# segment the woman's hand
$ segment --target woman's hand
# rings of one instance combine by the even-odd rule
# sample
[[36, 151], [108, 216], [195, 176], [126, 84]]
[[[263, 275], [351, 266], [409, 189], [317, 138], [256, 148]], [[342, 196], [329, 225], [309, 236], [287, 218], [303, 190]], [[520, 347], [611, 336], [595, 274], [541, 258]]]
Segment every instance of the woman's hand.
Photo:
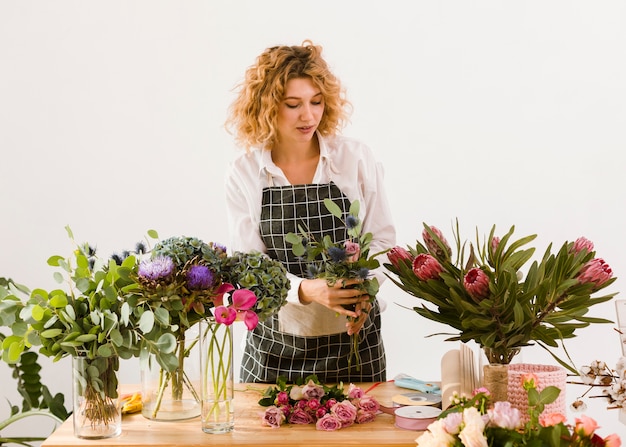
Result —
[[358, 333], [363, 326], [365, 322], [372, 307], [372, 306], [368, 299], [366, 302], [357, 304], [356, 312], [360, 314], [356, 320], [349, 320], [346, 324], [347, 331], [348, 335], [352, 335]]
[[[319, 278], [310, 280], [303, 280], [300, 285], [299, 294], [300, 302], [306, 304], [316, 302], [342, 315], [356, 319], [355, 324], [356, 331], [357, 333], [364, 321], [357, 323], [364, 313], [366, 318], [371, 305], [369, 305], [369, 296], [364, 291], [357, 288], [348, 288], [352, 285], [361, 283], [363, 280], [355, 279], [337, 280], [333, 286], [329, 286], [325, 279]], [[355, 305], [355, 311], [345, 308], [351, 305]], [[365, 302], [369, 307], [363, 307]]]

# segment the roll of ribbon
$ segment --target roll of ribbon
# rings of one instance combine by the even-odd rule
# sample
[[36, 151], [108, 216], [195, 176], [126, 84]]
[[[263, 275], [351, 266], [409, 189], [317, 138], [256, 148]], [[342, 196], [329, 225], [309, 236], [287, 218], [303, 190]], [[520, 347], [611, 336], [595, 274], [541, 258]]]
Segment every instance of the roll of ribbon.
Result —
[[395, 409], [395, 425], [399, 428], [409, 430], [424, 430], [441, 414], [441, 410], [437, 408], [429, 406], [403, 406]]

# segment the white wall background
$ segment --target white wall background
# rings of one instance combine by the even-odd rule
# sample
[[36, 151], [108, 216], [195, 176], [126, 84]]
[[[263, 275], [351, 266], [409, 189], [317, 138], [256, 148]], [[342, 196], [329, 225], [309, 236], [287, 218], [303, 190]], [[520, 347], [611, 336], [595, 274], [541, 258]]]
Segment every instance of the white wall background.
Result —
[[[386, 168], [388, 192], [400, 244], [411, 244], [419, 237], [424, 221], [448, 232], [457, 216], [470, 239], [477, 225], [486, 234], [494, 223], [503, 231], [515, 224], [517, 236], [538, 233], [537, 250], [540, 255], [547, 245], [586, 236], [619, 277], [609, 291], [623, 290], [626, 264], [624, 152], [626, 112], [626, 4], [620, 0], [434, 1], [368, 3], [354, 0], [301, 3], [284, 0], [248, 1], [25, 1], [0, 1], [0, 199], [2, 203], [0, 241], [0, 274], [33, 287], [54, 285], [46, 259], [53, 254], [68, 254], [72, 248], [63, 227], [69, 223], [79, 241], [93, 242], [103, 256], [132, 246], [152, 228], [163, 236], [184, 235], [227, 243], [229, 235], [224, 216], [223, 171], [236, 153], [232, 140], [222, 127], [235, 85], [260, 51], [277, 44], [298, 44], [308, 38], [324, 46], [326, 58], [345, 85], [356, 110], [345, 133], [368, 142]], [[390, 379], [401, 371], [425, 379], [439, 379], [441, 354], [457, 346], [428, 335], [445, 329], [401, 307], [417, 303], [388, 282], [380, 295], [390, 303], [383, 320]], [[582, 330], [567, 346], [579, 365], [597, 358], [614, 365], [622, 350], [612, 324]], [[43, 369], [47, 385], [71, 398], [69, 359]], [[597, 414], [606, 434], [624, 429], [614, 412], [604, 412], [602, 403]], [[19, 403], [6, 365], [0, 365], [1, 394]], [[541, 348], [526, 348], [521, 356], [525, 362], [551, 362]], [[592, 309], [594, 315], [616, 319], [613, 302]], [[122, 366], [125, 381], [139, 380], [135, 363]], [[0, 404], [0, 420], [8, 414], [8, 405]]]

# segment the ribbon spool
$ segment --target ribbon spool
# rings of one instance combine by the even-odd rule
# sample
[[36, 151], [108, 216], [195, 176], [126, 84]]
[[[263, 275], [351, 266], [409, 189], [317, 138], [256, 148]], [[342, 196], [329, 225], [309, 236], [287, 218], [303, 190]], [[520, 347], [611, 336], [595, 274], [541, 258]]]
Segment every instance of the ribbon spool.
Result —
[[431, 406], [404, 406], [395, 409], [395, 426], [402, 429], [411, 430], [425, 430], [440, 415], [442, 410]]

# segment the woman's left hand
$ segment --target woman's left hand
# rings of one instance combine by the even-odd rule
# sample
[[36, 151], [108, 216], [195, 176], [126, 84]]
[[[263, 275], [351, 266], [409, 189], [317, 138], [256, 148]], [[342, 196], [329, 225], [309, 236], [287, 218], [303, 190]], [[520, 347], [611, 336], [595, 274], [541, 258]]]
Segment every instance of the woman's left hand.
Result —
[[368, 301], [364, 301], [366, 302], [357, 303], [355, 311], [359, 316], [354, 320], [349, 320], [346, 324], [347, 331], [348, 335], [352, 335], [358, 333], [363, 326], [365, 322], [372, 307], [371, 303]]

